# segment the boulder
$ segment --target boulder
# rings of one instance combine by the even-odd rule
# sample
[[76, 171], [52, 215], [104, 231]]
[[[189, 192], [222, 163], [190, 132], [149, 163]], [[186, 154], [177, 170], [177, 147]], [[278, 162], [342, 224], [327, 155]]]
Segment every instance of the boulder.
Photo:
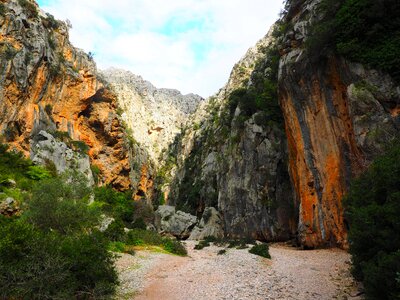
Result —
[[102, 215], [99, 227], [100, 232], [105, 232], [108, 228], [115, 220], [114, 218], [105, 216], [106, 215]]
[[155, 224], [158, 231], [171, 234], [176, 237], [180, 239], [185, 239], [189, 237], [191, 231], [197, 222], [197, 217], [190, 214], [180, 211], [175, 211], [175, 207], [166, 205], [161, 205], [157, 210], [155, 214]]
[[202, 240], [208, 237], [224, 238], [223, 222], [221, 216], [217, 210], [213, 207], [207, 207], [204, 211], [201, 219], [199, 223], [193, 230], [189, 238], [191, 240]]
[[19, 212], [19, 208], [17, 203], [14, 198], [10, 197], [7, 197], [6, 199], [0, 202], [0, 215], [11, 216], [17, 215]]

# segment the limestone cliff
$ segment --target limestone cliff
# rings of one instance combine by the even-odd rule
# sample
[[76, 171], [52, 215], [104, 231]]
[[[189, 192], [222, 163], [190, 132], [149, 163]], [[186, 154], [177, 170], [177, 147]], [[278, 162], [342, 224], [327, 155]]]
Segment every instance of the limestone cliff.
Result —
[[187, 121], [189, 116], [197, 107], [203, 99], [199, 96], [194, 94], [182, 95], [179, 91], [165, 88], [158, 89], [149, 82], [144, 80], [139, 76], [133, 74], [128, 71], [120, 70], [112, 68], [102, 72], [103, 76], [110, 84], [117, 97], [122, 119], [126, 124], [134, 140], [142, 145], [148, 152], [151, 159], [154, 164], [158, 165], [161, 152], [166, 149], [180, 131], [182, 127]]
[[323, 20], [323, 12], [318, 9], [320, 1], [288, 1], [288, 12], [282, 22], [286, 30], [281, 39], [280, 46], [281, 57], [279, 75], [279, 93], [280, 103], [285, 117], [286, 133], [288, 140], [290, 173], [300, 207], [299, 222], [299, 237], [302, 244], [308, 247], [314, 247], [328, 245], [346, 247], [346, 226], [341, 201], [349, 186], [349, 180], [363, 170], [373, 158], [381, 152], [385, 144], [398, 135], [399, 123], [400, 88], [388, 74], [346, 60], [331, 49], [326, 53], [318, 53], [316, 58], [312, 56], [307, 46], [307, 41], [310, 37], [309, 33], [314, 26]]
[[265, 240], [287, 240], [294, 236], [296, 229], [296, 204], [293, 200], [291, 186], [287, 169], [287, 149], [283, 123], [277, 97], [266, 86], [276, 83], [277, 62], [274, 41], [271, 31], [235, 65], [228, 82], [215, 96], [203, 103], [191, 118], [192, 124], [183, 129], [164, 158], [164, 165], [159, 174], [158, 182], [160, 190], [159, 201], [165, 200], [181, 209], [201, 216], [207, 207], [214, 207], [221, 213], [226, 235], [232, 238], [250, 237]]
[[100, 182], [112, 184], [116, 188], [124, 190], [130, 187], [129, 175], [128, 151], [124, 144], [124, 132], [116, 112], [116, 97], [105, 89], [97, 76], [95, 63], [91, 57], [80, 50], [73, 47], [68, 40], [68, 26], [63, 22], [55, 20], [52, 16], [41, 11], [34, 1], [3, 0], [0, 18], [0, 130], [7, 142], [28, 155], [37, 135], [43, 130], [55, 136], [67, 137], [72, 148], [86, 143], [90, 148], [89, 152], [91, 163], [101, 169]]

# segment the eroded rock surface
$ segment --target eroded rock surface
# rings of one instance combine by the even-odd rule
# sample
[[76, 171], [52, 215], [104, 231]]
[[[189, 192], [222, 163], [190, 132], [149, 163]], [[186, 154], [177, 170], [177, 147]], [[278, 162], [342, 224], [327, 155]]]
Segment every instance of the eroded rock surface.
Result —
[[317, 61], [308, 55], [304, 43], [308, 37], [308, 27], [318, 18], [317, 1], [291, 1], [286, 22], [293, 25], [293, 29], [286, 34], [282, 42], [279, 78], [279, 94], [281, 106], [284, 114], [289, 148], [290, 173], [300, 206], [299, 235], [301, 243], [308, 247], [313, 247], [326, 245], [346, 247], [347, 241], [346, 227], [341, 201], [349, 186], [349, 180], [364, 170], [375, 156], [382, 152], [384, 146], [399, 133], [399, 117], [400, 89], [387, 74], [367, 69], [361, 65], [352, 63], [334, 55], [321, 56]]
[[183, 95], [177, 90], [162, 88], [157, 88], [149, 82], [145, 80], [140, 76], [135, 75], [128, 71], [111, 68], [102, 72], [103, 77], [110, 83], [113, 90], [116, 93], [122, 118], [126, 123], [134, 140], [144, 147], [148, 152], [153, 163], [157, 165], [159, 164], [158, 158], [162, 150], [166, 149], [180, 131], [181, 127], [186, 123], [190, 114], [194, 112], [197, 107], [203, 100], [200, 96], [193, 94]]

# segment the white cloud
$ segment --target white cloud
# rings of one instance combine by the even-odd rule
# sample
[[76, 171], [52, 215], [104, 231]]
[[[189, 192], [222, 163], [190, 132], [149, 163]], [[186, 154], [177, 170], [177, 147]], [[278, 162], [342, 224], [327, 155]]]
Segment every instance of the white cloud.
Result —
[[215, 93], [227, 80], [232, 67], [248, 49], [267, 33], [269, 26], [277, 19], [282, 2], [277, 0], [123, 0], [47, 0], [42, 8], [60, 19], [70, 19], [73, 25], [70, 35], [71, 40], [75, 46], [94, 52], [99, 68], [105, 68], [111, 66], [122, 67], [142, 76], [159, 87], [177, 88], [185, 93], [194, 92], [206, 97]]

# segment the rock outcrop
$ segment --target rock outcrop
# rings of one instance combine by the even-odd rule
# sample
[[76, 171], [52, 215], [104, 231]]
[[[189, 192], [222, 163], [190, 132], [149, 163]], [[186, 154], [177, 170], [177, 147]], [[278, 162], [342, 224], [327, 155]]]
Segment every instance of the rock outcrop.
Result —
[[219, 238], [223, 238], [225, 234], [223, 226], [223, 221], [221, 216], [215, 208], [211, 207], [206, 207], [204, 210], [202, 217], [200, 221], [194, 228], [191, 233], [189, 237], [190, 240], [203, 240], [209, 237]]
[[196, 224], [197, 220], [196, 216], [191, 215], [187, 213], [180, 211], [176, 211], [175, 207], [166, 205], [162, 205], [158, 207], [155, 213], [155, 224], [158, 231], [165, 233], [170, 234], [180, 239], [184, 239], [188, 238], [192, 230]]
[[334, 54], [319, 57], [317, 61], [310, 56], [305, 46], [308, 35], [308, 29], [321, 19], [317, 9], [319, 1], [289, 1], [288, 13], [284, 22], [291, 25], [293, 29], [287, 32], [281, 42], [281, 56], [279, 76], [279, 98], [284, 115], [289, 148], [290, 173], [300, 207], [299, 228], [300, 243], [307, 247], [332, 246], [347, 247], [346, 228], [341, 201], [349, 186], [349, 180], [364, 170], [368, 164], [399, 131], [399, 119], [400, 89], [387, 74], [367, 68], [359, 64], [352, 63]]
[[46, 161], [52, 161], [59, 175], [69, 170], [74, 170], [85, 175], [91, 185], [95, 184], [94, 183], [93, 175], [91, 170], [89, 156], [81, 150], [82, 151], [74, 151], [63, 142], [58, 140], [53, 136], [45, 131], [40, 131], [34, 138], [31, 148], [31, 152], [30, 156], [33, 162], [37, 164], [46, 165]]

